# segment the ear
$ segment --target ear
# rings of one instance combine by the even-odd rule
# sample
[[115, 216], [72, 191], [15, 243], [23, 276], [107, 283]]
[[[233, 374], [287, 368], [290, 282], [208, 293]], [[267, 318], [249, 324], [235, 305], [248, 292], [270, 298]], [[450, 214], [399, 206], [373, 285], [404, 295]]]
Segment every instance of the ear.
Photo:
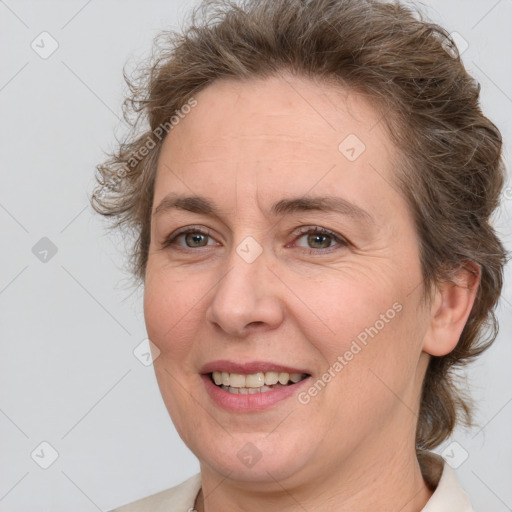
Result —
[[456, 346], [472, 309], [480, 282], [481, 274], [481, 267], [477, 264], [469, 261], [452, 273], [452, 278], [436, 286], [434, 299], [431, 304], [431, 321], [424, 339], [423, 351], [433, 356], [443, 356], [451, 352]]

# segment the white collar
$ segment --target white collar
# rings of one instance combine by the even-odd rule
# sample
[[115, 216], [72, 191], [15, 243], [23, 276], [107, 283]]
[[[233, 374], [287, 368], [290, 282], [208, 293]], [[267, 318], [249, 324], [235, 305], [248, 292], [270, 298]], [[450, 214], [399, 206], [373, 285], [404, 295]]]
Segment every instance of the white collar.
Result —
[[417, 454], [423, 476], [426, 481], [431, 487], [435, 487], [433, 494], [421, 512], [473, 512], [468, 496], [461, 487], [454, 471], [442, 457], [432, 452], [425, 451], [421, 451]]

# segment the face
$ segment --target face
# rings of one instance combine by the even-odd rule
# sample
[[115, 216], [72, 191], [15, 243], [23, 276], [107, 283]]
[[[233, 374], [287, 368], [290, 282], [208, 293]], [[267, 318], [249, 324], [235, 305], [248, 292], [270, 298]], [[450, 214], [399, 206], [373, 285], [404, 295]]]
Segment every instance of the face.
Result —
[[197, 105], [168, 133], [159, 158], [155, 187], [144, 305], [148, 336], [161, 352], [153, 364], [163, 399], [181, 437], [200, 460], [203, 472], [217, 473], [257, 484], [277, 479], [290, 483], [313, 482], [349, 470], [353, 473], [381, 460], [388, 464], [399, 450], [413, 450], [420, 389], [427, 360], [421, 346], [430, 320], [422, 302], [422, 281], [417, 235], [404, 198], [393, 185], [396, 153], [375, 109], [355, 92], [285, 75], [268, 79], [245, 81], [217, 81], [196, 95]]

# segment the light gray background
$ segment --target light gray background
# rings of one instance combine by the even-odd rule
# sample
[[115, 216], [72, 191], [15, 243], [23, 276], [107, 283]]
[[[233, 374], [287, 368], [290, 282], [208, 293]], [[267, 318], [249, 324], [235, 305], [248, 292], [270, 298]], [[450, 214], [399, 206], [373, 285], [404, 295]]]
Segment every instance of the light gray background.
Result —
[[[61, 1], [0, 1], [0, 224], [1, 228], [0, 275], [0, 512], [70, 511], [83, 512], [105, 511], [178, 483], [198, 471], [198, 464], [177, 436], [160, 396], [152, 368], [144, 366], [132, 353], [145, 337], [140, 292], [132, 289], [123, 266], [122, 239], [107, 234], [103, 222], [89, 209], [87, 196], [93, 187], [93, 168], [114, 143], [114, 133], [124, 133], [119, 119], [125, 88], [120, 70], [128, 58], [135, 62], [150, 51], [152, 37], [162, 28], [177, 27], [194, 2], [172, 0]], [[512, 297], [510, 264], [507, 269], [508, 285], [498, 310], [502, 328], [497, 342], [468, 373], [478, 407], [479, 426], [470, 432], [459, 431], [438, 450], [452, 459], [477, 511], [512, 511], [512, 396], [511, 373]], [[452, 32], [457, 31], [469, 45], [462, 58], [481, 84], [483, 109], [501, 130], [506, 142], [506, 159], [511, 169], [510, 143], [512, 132], [512, 0], [442, 0], [423, 2], [425, 12]], [[512, 184], [509, 180], [496, 223], [511, 250]], [[42, 47], [40, 32], [48, 31], [60, 47], [46, 60], [30, 47], [33, 40]], [[31, 250], [42, 237], [50, 238], [58, 252], [44, 263]], [[37, 465], [50, 462], [51, 450], [40, 443], [46, 440], [59, 454], [48, 470]]]

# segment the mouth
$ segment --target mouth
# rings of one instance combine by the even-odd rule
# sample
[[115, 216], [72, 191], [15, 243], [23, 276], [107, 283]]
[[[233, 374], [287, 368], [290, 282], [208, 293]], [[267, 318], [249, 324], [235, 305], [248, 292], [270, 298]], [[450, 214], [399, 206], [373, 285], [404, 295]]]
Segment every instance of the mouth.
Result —
[[280, 371], [273, 371], [259, 372], [246, 374], [223, 371], [213, 371], [208, 374], [211, 381], [222, 390], [232, 394], [248, 395], [255, 394], [264, 393], [281, 388], [292, 386], [311, 376], [306, 373], [292, 373]]
[[312, 375], [308, 369], [283, 365], [277, 362], [265, 361], [252, 361], [240, 362], [224, 359], [209, 362], [200, 368], [200, 374], [205, 385], [205, 389], [214, 404], [231, 413], [250, 413], [272, 409], [298, 393], [300, 389]]

